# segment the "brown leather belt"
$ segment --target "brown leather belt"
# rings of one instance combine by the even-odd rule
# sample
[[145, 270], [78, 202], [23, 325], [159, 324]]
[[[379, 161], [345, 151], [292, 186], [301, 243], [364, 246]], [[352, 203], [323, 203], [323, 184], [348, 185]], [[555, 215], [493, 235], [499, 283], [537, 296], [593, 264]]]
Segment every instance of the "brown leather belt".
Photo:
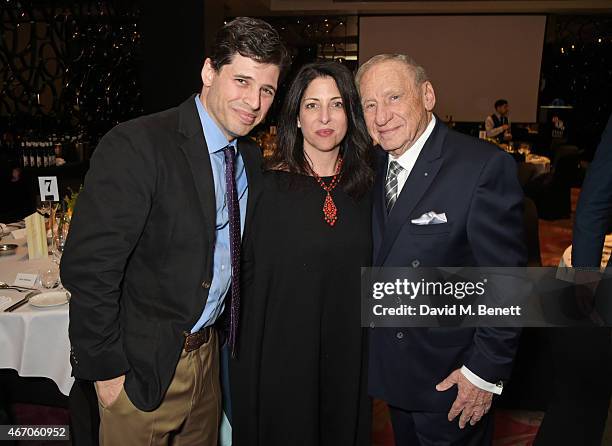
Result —
[[208, 342], [212, 333], [213, 327], [207, 326], [194, 333], [184, 333], [185, 336], [184, 349], [187, 353], [198, 349], [199, 347]]

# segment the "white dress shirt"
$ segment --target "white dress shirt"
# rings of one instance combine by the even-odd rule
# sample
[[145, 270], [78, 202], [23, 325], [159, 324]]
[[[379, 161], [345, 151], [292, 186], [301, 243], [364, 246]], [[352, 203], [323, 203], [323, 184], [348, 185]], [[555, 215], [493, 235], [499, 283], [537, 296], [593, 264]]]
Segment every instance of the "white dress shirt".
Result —
[[398, 184], [397, 195], [399, 196], [405, 183], [419, 156], [425, 143], [431, 134], [437, 120], [433, 114], [432, 118], [422, 135], [417, 139], [411, 148], [398, 157], [391, 155], [388, 158], [388, 164], [392, 161], [398, 162], [403, 169], [397, 176]]
[[[425, 144], [435, 127], [436, 119], [432, 114], [432, 118], [422, 135], [417, 139], [411, 148], [398, 157], [391, 155], [388, 158], [388, 164], [392, 161], [398, 162], [403, 169], [397, 176], [398, 184], [397, 195], [399, 196], [407, 179], [415, 164]], [[462, 366], [461, 371], [467, 380], [480, 389], [496, 394], [502, 394], [503, 386], [502, 382], [496, 383], [491, 383], [482, 379], [468, 369], [466, 366]]]

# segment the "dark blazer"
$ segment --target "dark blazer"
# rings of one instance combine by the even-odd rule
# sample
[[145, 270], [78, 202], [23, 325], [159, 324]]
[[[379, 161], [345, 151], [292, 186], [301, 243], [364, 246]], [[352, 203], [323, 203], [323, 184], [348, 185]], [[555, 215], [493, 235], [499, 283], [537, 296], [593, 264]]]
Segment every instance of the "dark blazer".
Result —
[[600, 265], [605, 236], [610, 231], [612, 222], [612, 116], [611, 114], [583, 184], [577, 207], [574, 226], [572, 252], [572, 267], [596, 267]]
[[[523, 193], [518, 182], [515, 163], [512, 158], [492, 145], [448, 129], [439, 119], [424, 146], [390, 214], [386, 213], [384, 201], [384, 182], [387, 166], [387, 154], [380, 156], [374, 191], [373, 225], [374, 265], [388, 267], [525, 266], [527, 257], [523, 234]], [[464, 365], [484, 380], [494, 383], [509, 377], [520, 330], [512, 328], [406, 328], [396, 329], [376, 328], [371, 331], [369, 378], [369, 394], [405, 410], [440, 412], [448, 411], [456, 396], [456, 387], [446, 392], [437, 392], [434, 387], [455, 369]], [[448, 222], [444, 224], [419, 226], [410, 222], [429, 211], [446, 214]]]
[[[193, 95], [178, 107], [120, 124], [103, 137], [93, 156], [83, 190], [78, 199], [61, 265], [62, 283], [71, 292], [69, 333], [72, 346], [71, 359], [74, 376], [86, 380], [104, 380], [126, 373], [125, 390], [133, 404], [143, 410], [152, 410], [160, 404], [172, 378], [184, 341], [184, 332], [189, 332], [201, 315], [207, 299], [212, 277], [216, 214], [212, 167]], [[247, 138], [240, 138], [237, 146], [244, 160], [249, 184], [249, 193], [244, 238], [248, 237], [252, 209], [260, 192], [261, 174], [261, 155], [258, 147]]]

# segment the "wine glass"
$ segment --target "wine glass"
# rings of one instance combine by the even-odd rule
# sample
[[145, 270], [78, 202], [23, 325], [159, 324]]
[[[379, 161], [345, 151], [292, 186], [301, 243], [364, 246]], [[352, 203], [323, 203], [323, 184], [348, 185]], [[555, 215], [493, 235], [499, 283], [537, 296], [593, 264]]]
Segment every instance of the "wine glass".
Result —
[[52, 238], [51, 251], [53, 255], [53, 261], [59, 266], [69, 230], [69, 216], [63, 212], [55, 212], [52, 230]]
[[42, 215], [46, 218], [48, 218], [51, 214], [52, 206], [52, 202], [50, 201], [45, 200], [41, 200], [41, 198], [38, 194], [36, 197], [36, 210]]

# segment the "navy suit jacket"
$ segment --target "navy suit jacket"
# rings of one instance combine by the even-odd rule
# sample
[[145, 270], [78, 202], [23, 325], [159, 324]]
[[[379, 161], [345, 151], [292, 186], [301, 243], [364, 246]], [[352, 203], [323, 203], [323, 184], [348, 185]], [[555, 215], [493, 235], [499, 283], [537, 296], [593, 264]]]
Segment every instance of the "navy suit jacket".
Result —
[[605, 235], [610, 230], [612, 219], [612, 114], [609, 119], [584, 182], [577, 208], [573, 235], [572, 258], [572, 267], [596, 267], [600, 265]]
[[[426, 142], [390, 214], [386, 213], [384, 201], [384, 182], [387, 166], [387, 154], [381, 152], [374, 190], [373, 226], [374, 266], [396, 267], [511, 266], [526, 266], [527, 258], [523, 232], [523, 192], [518, 182], [515, 161], [508, 155], [492, 145], [448, 129], [438, 118], [432, 133]], [[447, 412], [456, 397], [456, 386], [445, 392], [437, 392], [434, 386], [463, 364], [484, 380], [495, 383], [509, 377], [521, 330], [513, 328], [374, 328], [371, 333], [369, 380], [370, 394], [404, 410]], [[446, 214], [448, 223], [420, 226], [410, 222], [429, 211]]]

